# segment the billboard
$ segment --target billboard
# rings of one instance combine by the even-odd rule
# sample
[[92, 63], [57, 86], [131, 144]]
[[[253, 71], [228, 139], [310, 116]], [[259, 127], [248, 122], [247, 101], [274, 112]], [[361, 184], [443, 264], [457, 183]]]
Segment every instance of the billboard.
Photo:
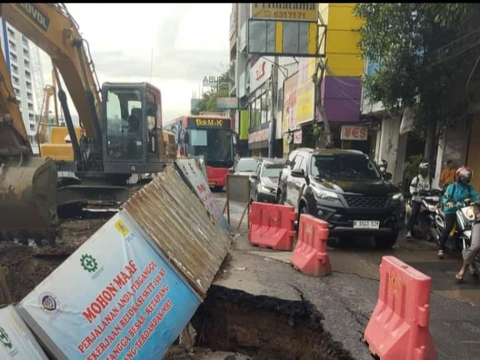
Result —
[[318, 3], [250, 3], [250, 18], [248, 21], [248, 34], [247, 45], [248, 53], [265, 55], [318, 57], [318, 35], [319, 31], [318, 16]]
[[122, 211], [112, 218], [48, 277], [20, 302], [19, 311], [22, 317], [58, 360], [116, 359], [161, 359], [188, 323], [201, 302], [200, 298], [164, 257], [149, 244], [150, 240], [128, 213]]
[[295, 121], [297, 114], [297, 94], [298, 76], [298, 72], [293, 75], [285, 81], [284, 90], [284, 106], [283, 117], [282, 132], [284, 133], [291, 129], [295, 128]]
[[218, 98], [217, 99], [217, 108], [220, 109], [237, 109], [238, 107], [238, 98], [234, 97], [228, 97], [230, 98], [224, 97], [220, 97]]
[[315, 114], [315, 110], [314, 106], [315, 102], [315, 84], [311, 81], [316, 69], [316, 59], [306, 58], [301, 58], [299, 61], [299, 68], [297, 86], [297, 102], [296, 117], [294, 123], [296, 126], [314, 120]]

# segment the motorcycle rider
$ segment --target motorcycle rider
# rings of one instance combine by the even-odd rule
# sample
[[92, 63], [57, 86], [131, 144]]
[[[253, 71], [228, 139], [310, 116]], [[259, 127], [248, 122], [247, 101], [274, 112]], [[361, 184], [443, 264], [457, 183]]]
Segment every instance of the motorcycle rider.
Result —
[[479, 195], [475, 189], [470, 183], [473, 176], [473, 172], [470, 168], [462, 166], [455, 172], [455, 182], [448, 186], [442, 199], [442, 204], [444, 205], [445, 221], [445, 226], [440, 239], [440, 244], [437, 255], [441, 259], [443, 259], [447, 240], [452, 229], [456, 221], [457, 204], [463, 202], [467, 199], [474, 201], [479, 200]]
[[428, 176], [429, 164], [426, 162], [422, 162], [419, 166], [419, 174], [411, 181], [410, 188], [410, 192], [412, 196], [411, 207], [411, 212], [407, 224], [407, 238], [413, 238], [411, 233], [416, 219], [419, 213], [421, 206], [421, 201], [420, 192], [430, 190], [430, 182]]
[[470, 267], [473, 275], [479, 276], [478, 270], [474, 263], [477, 256], [480, 252], [480, 205], [478, 201], [474, 204], [475, 210], [475, 220], [472, 227], [471, 241], [470, 247], [466, 248], [462, 252], [463, 261], [461, 270], [455, 276], [456, 282], [462, 282], [466, 271]]

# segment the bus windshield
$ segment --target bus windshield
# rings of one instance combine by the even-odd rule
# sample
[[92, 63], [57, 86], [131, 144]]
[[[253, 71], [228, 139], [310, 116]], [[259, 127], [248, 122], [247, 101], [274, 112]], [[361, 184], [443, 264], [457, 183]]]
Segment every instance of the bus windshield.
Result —
[[189, 156], [196, 156], [203, 155], [208, 165], [215, 167], [229, 167], [233, 166], [234, 155], [233, 152], [233, 135], [231, 129], [188, 129], [187, 132], [185, 142], [187, 145], [187, 152]]

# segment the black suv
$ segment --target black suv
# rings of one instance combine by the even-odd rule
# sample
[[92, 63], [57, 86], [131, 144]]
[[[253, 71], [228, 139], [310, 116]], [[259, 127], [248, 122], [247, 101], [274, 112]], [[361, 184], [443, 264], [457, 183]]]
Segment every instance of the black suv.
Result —
[[293, 151], [288, 157], [287, 166], [280, 174], [277, 193], [277, 203], [295, 206], [299, 214], [310, 214], [328, 222], [331, 237], [337, 238], [346, 235], [374, 235], [377, 247], [390, 249], [395, 243], [399, 233], [404, 226], [405, 212], [404, 198], [399, 189], [383, 177], [375, 163], [368, 156], [361, 152], [353, 150], [317, 150], [302, 148]]

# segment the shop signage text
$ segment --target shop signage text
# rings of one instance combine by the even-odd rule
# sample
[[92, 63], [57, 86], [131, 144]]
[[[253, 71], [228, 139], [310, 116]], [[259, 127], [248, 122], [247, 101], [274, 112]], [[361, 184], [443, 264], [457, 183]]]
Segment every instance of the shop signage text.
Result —
[[318, 3], [251, 3], [251, 18], [258, 19], [281, 20], [310, 21], [317, 21]]
[[266, 63], [267, 62], [263, 61], [259, 68], [256, 71], [256, 80], [258, 80], [263, 76], [265, 75], [265, 67]]
[[266, 80], [270, 78], [272, 70], [271, 64], [267, 64], [268, 60], [273, 61], [273, 58], [268, 57], [267, 60], [262, 60], [264, 59], [258, 61], [251, 67], [250, 72], [250, 92], [252, 92], [261, 86]]
[[346, 140], [363, 141], [367, 140], [368, 134], [368, 128], [364, 126], [342, 126], [341, 131], [341, 140]]
[[217, 98], [217, 108], [220, 109], [237, 109], [238, 107], [238, 98], [234, 97], [226, 98], [228, 97], [221, 97]]
[[253, 143], [257, 142], [266, 141], [268, 140], [269, 129], [268, 128], [249, 134], [248, 141], [248, 143]]

